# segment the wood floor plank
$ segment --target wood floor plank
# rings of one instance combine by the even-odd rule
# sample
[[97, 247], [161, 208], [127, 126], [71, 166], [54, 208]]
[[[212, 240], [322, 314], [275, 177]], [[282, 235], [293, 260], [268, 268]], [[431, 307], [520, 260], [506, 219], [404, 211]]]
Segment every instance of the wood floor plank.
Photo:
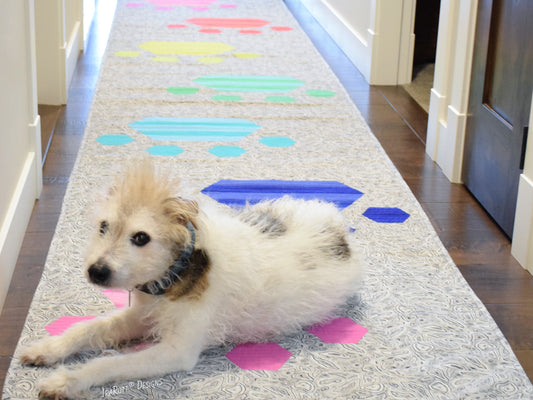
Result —
[[41, 145], [42, 149], [41, 156], [42, 154], [43, 163], [46, 159], [47, 153], [50, 146], [54, 130], [61, 110], [61, 106], [49, 105], [38, 105], [38, 113], [40, 117], [41, 129]]
[[421, 142], [425, 144], [428, 118], [427, 114], [417, 102], [409, 96], [407, 92], [400, 86], [383, 86], [378, 88], [382, 94], [393, 108], [401, 117], [404, 121], [412, 130]]
[[387, 105], [387, 100], [383, 96], [379, 90], [374, 87], [368, 86], [357, 90], [351, 90], [350, 96], [355, 105], [360, 109], [365, 105]]
[[486, 304], [487, 308], [498, 324], [498, 325], [511, 345], [514, 350], [529, 350], [533, 349], [533, 331], [531, 328], [531, 321], [533, 321], [533, 306], [525, 307], [524, 304]]
[[[533, 370], [533, 350], [515, 350], [515, 354], [517, 357], [520, 363], [526, 372], [529, 371]], [[531, 380], [531, 374], [530, 376], [529, 374], [530, 378]]]
[[5, 380], [6, 375], [11, 361], [11, 356], [1, 356], [0, 354], [0, 394], [3, 387], [3, 383]]
[[481, 300], [485, 304], [526, 304], [533, 310], [533, 280], [527, 278], [528, 272], [516, 265], [494, 264], [486, 264], [484, 265], [464, 265], [460, 266], [460, 271]]

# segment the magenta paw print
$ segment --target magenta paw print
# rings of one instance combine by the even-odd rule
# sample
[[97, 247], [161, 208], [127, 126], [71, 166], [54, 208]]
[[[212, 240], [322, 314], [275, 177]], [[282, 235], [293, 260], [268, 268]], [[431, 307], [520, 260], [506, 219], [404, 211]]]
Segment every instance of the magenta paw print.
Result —
[[[60, 335], [67, 329], [74, 324], [95, 318], [95, 316], [63, 316], [58, 319], [45, 327], [49, 334], [53, 336]], [[110, 289], [103, 291], [103, 294], [110, 299], [117, 308], [121, 308], [127, 306], [129, 301], [129, 293], [123, 290]]]
[[307, 329], [308, 332], [316, 336], [326, 343], [358, 343], [368, 331], [367, 329], [359, 325], [349, 318], [337, 318], [326, 324], [318, 324]]
[[[292, 353], [276, 343], [245, 343], [237, 346], [225, 355], [228, 359], [243, 370], [278, 370], [287, 362], [292, 355]], [[349, 318], [337, 318], [325, 324], [314, 325], [306, 330], [326, 343], [358, 343], [369, 330], [359, 325]]]
[[76, 323], [88, 320], [95, 318], [94, 316], [63, 316], [58, 319], [45, 327], [49, 334], [53, 336], [61, 335], [62, 333], [72, 325]]
[[246, 343], [237, 346], [225, 355], [227, 358], [242, 369], [245, 370], [277, 370], [281, 368], [292, 355], [292, 353], [275, 343]]

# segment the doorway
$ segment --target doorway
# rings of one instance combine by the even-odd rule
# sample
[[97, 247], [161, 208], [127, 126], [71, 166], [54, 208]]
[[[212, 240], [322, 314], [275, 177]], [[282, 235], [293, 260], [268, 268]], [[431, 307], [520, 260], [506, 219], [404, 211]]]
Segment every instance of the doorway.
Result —
[[414, 100], [427, 112], [429, 112], [430, 91], [433, 85], [433, 78], [434, 74], [439, 21], [440, 7], [441, 0], [426, 0], [424, 1], [417, 1], [415, 15], [415, 21], [414, 28], [415, 40], [413, 62], [413, 74], [411, 83], [404, 85], [405, 89]]

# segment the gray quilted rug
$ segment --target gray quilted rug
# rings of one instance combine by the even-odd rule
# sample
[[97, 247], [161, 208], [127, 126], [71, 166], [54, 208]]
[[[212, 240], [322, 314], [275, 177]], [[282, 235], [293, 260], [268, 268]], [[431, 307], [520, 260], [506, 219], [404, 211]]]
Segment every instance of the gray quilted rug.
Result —
[[[280, 0], [120, 0], [84, 138], [42, 278], [34, 299], [20, 340], [21, 344], [61, 331], [71, 323], [127, 305], [122, 292], [102, 292], [85, 282], [81, 269], [88, 227], [87, 216], [91, 203], [129, 159], [148, 154], [162, 168], [182, 177], [190, 194], [235, 206], [246, 200], [246, 196], [271, 197], [287, 192], [297, 196], [309, 195], [337, 202], [370, 262], [360, 293], [340, 310], [339, 317], [327, 326], [315, 327], [267, 344], [217, 347], [206, 351], [194, 370], [142, 381], [122, 382], [90, 390], [88, 398], [131, 399], [329, 399], [506, 399], [533, 398], [532, 386], [499, 329], [460, 275], [416, 200], [379, 145], [338, 81]], [[47, 368], [21, 367], [16, 355], [11, 364], [3, 394], [6, 399], [37, 398], [36, 379], [49, 373]]]

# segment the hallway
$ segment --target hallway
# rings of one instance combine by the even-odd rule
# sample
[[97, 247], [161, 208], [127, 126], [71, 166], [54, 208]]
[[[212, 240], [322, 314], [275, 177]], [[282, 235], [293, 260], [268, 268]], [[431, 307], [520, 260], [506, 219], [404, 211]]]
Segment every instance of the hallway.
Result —
[[[506, 337], [529, 377], [533, 381], [533, 332], [529, 327], [533, 318], [533, 277], [521, 267], [510, 254], [510, 242], [462, 185], [451, 184], [426, 154], [424, 145], [428, 114], [400, 87], [370, 87], [361, 75], [308, 14], [298, 0], [287, 0], [286, 3], [341, 81], [372, 130], [428, 215], [443, 243], [465, 278], [489, 311]], [[20, 334], [36, 286], [39, 280], [61, 208], [61, 204], [82, 137], [111, 21], [111, 15], [100, 0], [86, 52], [81, 55], [69, 93], [69, 103], [59, 109], [56, 123], [48, 124], [54, 131], [43, 171], [43, 190], [40, 200], [36, 203], [0, 320], [0, 383], [3, 380]]]

